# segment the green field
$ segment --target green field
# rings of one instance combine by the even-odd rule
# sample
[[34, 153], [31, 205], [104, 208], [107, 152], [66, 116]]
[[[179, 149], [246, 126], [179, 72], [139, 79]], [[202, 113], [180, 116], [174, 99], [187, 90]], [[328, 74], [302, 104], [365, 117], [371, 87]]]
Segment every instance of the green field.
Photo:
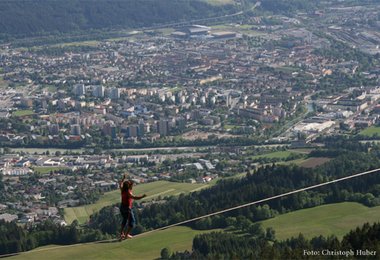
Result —
[[33, 110], [18, 110], [14, 112], [13, 111], [12, 116], [16, 117], [27, 116], [32, 115], [34, 114]]
[[[180, 183], [164, 181], [158, 181], [145, 184], [137, 185], [134, 189], [134, 194], [138, 195], [146, 193], [147, 197], [141, 201], [150, 200], [158, 197], [159, 196], [163, 197], [173, 195], [178, 195], [181, 193], [187, 193], [208, 187], [213, 184], [198, 184]], [[65, 221], [68, 223], [72, 223], [76, 219], [81, 223], [85, 223], [93, 213], [98, 211], [102, 208], [120, 202], [120, 194], [119, 190], [109, 192], [105, 193], [96, 203], [78, 207], [67, 208], [66, 207], [64, 211], [65, 215]]]
[[380, 137], [380, 127], [376, 126], [372, 126], [370, 127], [365, 129], [360, 132], [359, 135], [371, 137], [376, 134]]
[[278, 151], [265, 154], [257, 155], [250, 158], [254, 160], [257, 159], [261, 158], [276, 159], [285, 159], [291, 155], [296, 154], [297, 153], [290, 151], [286, 150], [288, 151]]
[[276, 238], [280, 240], [296, 236], [300, 233], [304, 234], [308, 238], [321, 235], [327, 236], [333, 234], [340, 238], [351, 230], [367, 222], [373, 223], [374, 222], [380, 221], [380, 206], [370, 208], [358, 203], [350, 202], [346, 202], [342, 203], [330, 204], [312, 208], [299, 210], [278, 216], [272, 219], [266, 220], [262, 222], [264, 228], [271, 227], [276, 231]]
[[11, 151], [14, 152], [18, 152], [33, 153], [42, 154], [48, 151], [51, 154], [55, 153], [58, 151], [62, 153], [65, 153], [66, 151], [70, 153], [81, 153], [85, 151], [85, 149], [68, 149], [50, 148], [11, 148]]
[[51, 171], [55, 171], [69, 169], [66, 167], [60, 167], [56, 166], [58, 167], [33, 167], [33, 171], [36, 173], [43, 174], [47, 174], [51, 172]]
[[42, 247], [15, 257], [11, 257], [10, 259], [24, 259], [26, 258], [30, 260], [51, 259], [49, 260], [58, 259], [120, 259], [143, 260], [150, 260], [159, 258], [161, 249], [166, 247], [170, 248], [172, 252], [177, 251], [191, 250], [193, 237], [197, 234], [208, 232], [212, 232], [210, 230], [204, 231], [199, 231], [193, 230], [187, 227], [175, 227], [166, 230], [160, 231], [134, 238], [123, 242], [119, 242], [95, 244], [90, 244], [70, 246], [65, 247], [55, 246]]
[[232, 4], [236, 1], [234, 0], [202, 0], [204, 1], [211, 5], [221, 5]]
[[290, 165], [294, 164], [300, 166], [308, 159], [302, 158], [299, 159], [292, 160], [286, 161], [281, 161], [276, 163], [276, 164], [283, 165]]
[[44, 88], [46, 90], [49, 92], [57, 92], [57, 87], [53, 85], [45, 85]]

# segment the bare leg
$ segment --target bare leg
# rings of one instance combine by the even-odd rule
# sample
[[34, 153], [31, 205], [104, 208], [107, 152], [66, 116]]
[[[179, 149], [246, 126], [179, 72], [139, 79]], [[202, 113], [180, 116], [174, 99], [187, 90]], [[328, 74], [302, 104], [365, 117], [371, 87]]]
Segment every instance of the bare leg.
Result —
[[126, 226], [122, 224], [121, 226], [120, 237], [124, 236], [124, 228]]
[[127, 238], [130, 233], [132, 229], [131, 225], [130, 227], [129, 225], [125, 234], [125, 235]]
[[130, 225], [131, 221], [131, 212], [129, 212], [128, 217], [128, 227], [126, 232], [125, 235], [126, 238], [132, 238], [132, 235], [131, 237], [130, 233], [132, 229], [134, 227]]

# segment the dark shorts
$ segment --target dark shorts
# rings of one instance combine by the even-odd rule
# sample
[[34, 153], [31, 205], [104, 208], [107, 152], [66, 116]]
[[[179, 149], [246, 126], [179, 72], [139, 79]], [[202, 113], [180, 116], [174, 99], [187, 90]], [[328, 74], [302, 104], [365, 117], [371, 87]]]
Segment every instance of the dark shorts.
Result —
[[126, 206], [121, 205], [120, 207], [120, 211], [123, 219], [123, 223], [124, 223], [128, 222], [128, 226], [133, 227], [134, 227], [136, 222], [135, 217], [133, 213], [133, 210], [129, 208]]

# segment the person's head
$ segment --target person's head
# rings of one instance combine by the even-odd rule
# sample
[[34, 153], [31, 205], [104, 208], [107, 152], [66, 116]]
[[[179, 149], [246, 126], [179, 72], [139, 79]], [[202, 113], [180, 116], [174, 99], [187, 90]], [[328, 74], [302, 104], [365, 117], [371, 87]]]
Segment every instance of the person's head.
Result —
[[126, 180], [128, 181], [124, 181], [123, 186], [123, 190], [125, 190], [132, 189], [133, 185], [134, 184], [132, 180]]

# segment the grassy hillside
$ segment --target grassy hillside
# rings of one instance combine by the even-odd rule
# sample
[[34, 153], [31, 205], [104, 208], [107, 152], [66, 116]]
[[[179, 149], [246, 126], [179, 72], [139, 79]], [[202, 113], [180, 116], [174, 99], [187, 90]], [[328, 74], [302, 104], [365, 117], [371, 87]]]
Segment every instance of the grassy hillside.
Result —
[[[11, 259], [23, 259], [26, 257], [31, 260], [36, 259], [118, 259], [125, 257], [128, 259], [154, 259], [158, 257], [162, 248], [167, 247], [174, 251], [178, 251], [191, 250], [192, 240], [195, 235], [205, 232], [210, 232], [213, 230], [203, 231], [199, 231], [193, 230], [187, 227], [175, 227], [166, 230], [155, 232], [122, 242], [78, 245], [65, 247], [57, 246], [52, 246], [39, 248], [22, 255], [10, 258]], [[335, 234], [340, 238], [352, 229], [366, 222], [375, 222], [380, 221], [380, 207], [369, 208], [358, 203], [347, 202], [320, 206], [313, 208], [301, 210], [281, 215], [275, 218], [268, 220], [262, 222], [264, 228], [269, 227], [273, 227], [276, 231], [276, 237], [281, 240], [303, 233], [308, 238], [320, 235], [328, 235]]]
[[37, 0], [33, 1], [17, 0], [11, 1], [0, 1], [0, 36], [12, 35], [25, 36], [62, 32], [77, 32], [94, 29], [115, 28], [132, 28], [193, 19], [221, 15], [225, 13], [230, 13], [234, 11], [232, 5], [225, 5], [230, 1], [222, 0], [212, 0], [210, 5], [207, 1], [193, 0], [146, 0], [142, 1], [138, 0], [108, 1], [110, 0], [92, 1], [73, 0], [59, 1], [51, 1]]
[[[210, 186], [207, 184], [197, 184], [181, 183], [162, 181], [158, 181], [145, 184], [137, 185], [134, 189], [134, 194], [138, 195], [141, 194], [146, 193], [148, 196], [142, 201], [156, 198], [159, 196], [163, 197], [173, 195], [178, 195], [181, 193], [186, 193], [198, 190]], [[78, 207], [66, 208], [65, 211], [65, 219], [67, 223], [72, 223], [76, 219], [81, 223], [85, 223], [89, 218], [90, 215], [98, 211], [102, 208], [119, 202], [120, 200], [120, 192], [116, 190], [104, 194], [97, 203]]]
[[90, 244], [67, 247], [62, 247], [58, 246], [53, 248], [52, 246], [39, 248], [18, 256], [17, 256], [8, 259], [23, 259], [34, 260], [47, 259], [51, 260], [60, 259], [126, 259], [141, 260], [145, 259], [149, 260], [159, 258], [161, 249], [167, 247], [174, 251], [178, 251], [191, 250], [192, 245], [192, 241], [195, 235], [198, 234], [211, 231], [196, 231], [186, 227], [176, 227], [173, 228], [153, 233], [145, 236], [137, 237], [127, 241], [119, 242], [96, 244]]
[[380, 221], [380, 206], [370, 208], [358, 203], [350, 202], [343, 202], [345, 203], [340, 203], [325, 205], [308, 209], [304, 209], [281, 215], [271, 219], [262, 222], [264, 228], [271, 227], [275, 229], [277, 239], [285, 239], [294, 236], [298, 236], [299, 232], [303, 234], [308, 238], [320, 235], [335, 235], [340, 238], [350, 230], [367, 222], [375, 222]]

